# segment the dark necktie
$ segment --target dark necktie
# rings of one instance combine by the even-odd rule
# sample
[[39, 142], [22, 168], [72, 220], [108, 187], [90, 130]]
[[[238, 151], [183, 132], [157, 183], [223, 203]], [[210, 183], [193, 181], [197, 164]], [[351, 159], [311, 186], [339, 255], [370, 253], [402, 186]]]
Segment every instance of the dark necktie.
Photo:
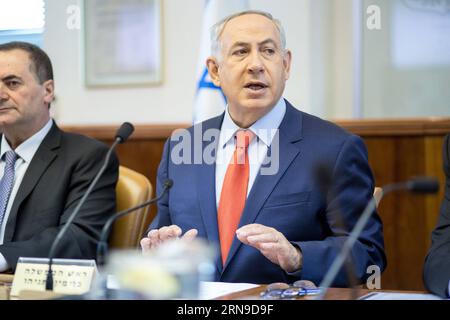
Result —
[[8, 202], [14, 183], [15, 167], [15, 163], [18, 157], [14, 151], [10, 150], [4, 154], [5, 162], [4, 174], [0, 181], [0, 226], [2, 225], [6, 210]]

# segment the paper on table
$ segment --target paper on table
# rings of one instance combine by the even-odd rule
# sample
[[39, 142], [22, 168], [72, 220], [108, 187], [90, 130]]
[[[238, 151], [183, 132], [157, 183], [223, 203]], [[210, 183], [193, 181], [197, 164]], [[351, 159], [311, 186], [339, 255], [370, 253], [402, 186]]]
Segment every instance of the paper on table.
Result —
[[401, 293], [381, 292], [373, 292], [361, 297], [360, 300], [442, 300], [441, 298], [435, 295], [429, 294], [425, 294], [405, 293]]
[[[236, 292], [252, 288], [259, 286], [255, 284], [243, 283], [237, 283], [215, 282], [200, 282], [200, 291], [198, 299], [203, 300], [207, 300], [217, 298], [217, 297]], [[119, 289], [120, 287], [117, 281], [114, 276], [108, 274], [108, 281], [107, 287], [110, 289]]]
[[260, 285], [245, 283], [237, 283], [215, 282], [200, 282], [200, 289], [199, 300], [205, 300], [217, 298], [217, 297], [236, 292], [253, 288]]

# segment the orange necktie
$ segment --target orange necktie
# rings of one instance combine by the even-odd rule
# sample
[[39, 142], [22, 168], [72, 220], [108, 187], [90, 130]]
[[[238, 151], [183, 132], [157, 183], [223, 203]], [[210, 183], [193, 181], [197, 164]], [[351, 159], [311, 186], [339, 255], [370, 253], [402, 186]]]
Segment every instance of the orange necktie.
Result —
[[247, 195], [247, 191], [249, 176], [249, 170], [248, 147], [251, 141], [255, 137], [254, 133], [249, 130], [239, 130], [236, 134], [236, 148], [227, 169], [223, 183], [220, 198], [218, 212], [218, 223], [222, 260], [223, 264], [225, 264], [237, 228], [244, 208]]

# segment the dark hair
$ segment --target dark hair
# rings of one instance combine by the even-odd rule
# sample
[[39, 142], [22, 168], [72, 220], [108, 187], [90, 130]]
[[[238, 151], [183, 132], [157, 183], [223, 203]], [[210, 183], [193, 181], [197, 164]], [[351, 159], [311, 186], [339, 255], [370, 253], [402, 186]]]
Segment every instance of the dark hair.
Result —
[[15, 41], [13, 42], [9, 42], [4, 44], [0, 44], [0, 51], [22, 50], [28, 53], [31, 63], [33, 71], [41, 84], [48, 80], [53, 80], [53, 70], [52, 65], [50, 59], [46, 53], [42, 49], [35, 45], [30, 43], [24, 42]]

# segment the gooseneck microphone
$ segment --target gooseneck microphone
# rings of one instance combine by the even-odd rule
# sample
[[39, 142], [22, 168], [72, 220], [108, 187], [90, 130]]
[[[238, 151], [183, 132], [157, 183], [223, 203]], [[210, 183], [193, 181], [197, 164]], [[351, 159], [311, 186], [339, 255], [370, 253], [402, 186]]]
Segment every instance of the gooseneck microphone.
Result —
[[[339, 254], [333, 262], [329, 270], [319, 286], [321, 288], [321, 292], [317, 299], [323, 299], [328, 289], [333, 282], [354, 245], [376, 207], [376, 199], [373, 197], [368, 203], [352, 231], [343, 245]], [[384, 186], [381, 190], [380, 200], [385, 195], [391, 192], [402, 190], [406, 190], [415, 193], [429, 194], [436, 193], [439, 189], [439, 183], [437, 179], [428, 177], [417, 177], [402, 183], [395, 183]]]
[[97, 264], [102, 267], [105, 263], [105, 258], [108, 250], [108, 246], [107, 242], [111, 226], [118, 219], [132, 212], [147, 206], [151, 204], [160, 200], [173, 185], [173, 180], [169, 179], [164, 182], [163, 189], [159, 196], [142, 203], [136, 206], [116, 213], [108, 219], [103, 228], [101, 233], [99, 242], [97, 248]]
[[50, 249], [48, 257], [49, 261], [49, 265], [48, 272], [46, 280], [46, 290], [53, 290], [53, 280], [52, 267], [53, 259], [55, 256], [57, 247], [63, 237], [67, 232], [67, 231], [83, 205], [107, 167], [112, 154], [118, 144], [125, 142], [133, 132], [134, 128], [131, 123], [125, 122], [120, 127], [117, 132], [115, 136], [115, 140], [109, 149], [105, 157], [104, 163], [91, 183], [81, 199], [69, 217], [64, 227], [60, 230], [54, 240]]

